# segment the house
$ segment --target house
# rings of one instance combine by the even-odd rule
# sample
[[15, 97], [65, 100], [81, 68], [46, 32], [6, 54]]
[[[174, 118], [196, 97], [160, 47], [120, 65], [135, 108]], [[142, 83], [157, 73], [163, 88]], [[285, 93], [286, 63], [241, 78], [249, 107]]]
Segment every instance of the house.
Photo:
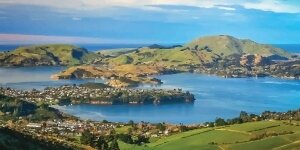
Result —
[[43, 126], [41, 124], [37, 123], [30, 123], [26, 125], [26, 127], [33, 128], [41, 128]]

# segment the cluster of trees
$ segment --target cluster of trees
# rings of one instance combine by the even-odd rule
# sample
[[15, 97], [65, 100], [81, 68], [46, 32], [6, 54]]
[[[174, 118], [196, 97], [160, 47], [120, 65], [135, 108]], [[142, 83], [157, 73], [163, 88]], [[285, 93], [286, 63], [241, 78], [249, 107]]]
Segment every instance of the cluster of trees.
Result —
[[15, 98], [5, 96], [0, 94], [0, 112], [4, 113], [5, 114], [5, 118], [9, 120], [10, 119], [15, 119], [21, 116], [23, 117], [27, 117], [31, 120], [45, 120], [49, 119], [60, 118], [62, 117], [59, 111], [53, 108], [49, 107], [49, 105], [42, 103], [44, 104], [36, 105], [36, 104], [25, 101]]
[[0, 95], [0, 111], [4, 113], [8, 113], [12, 115], [17, 117], [18, 116], [25, 116], [30, 114], [33, 113], [36, 108], [37, 108], [35, 104], [24, 101], [23, 101], [13, 98], [2, 95]]
[[268, 132], [270, 133], [266, 132], [260, 134], [256, 134], [252, 135], [252, 138], [251, 136], [250, 141], [253, 141], [262, 139], [268, 137], [276, 136], [289, 134], [293, 134], [295, 132], [289, 131], [284, 131], [280, 133], [272, 132]]
[[81, 143], [86, 145], [90, 145], [90, 146], [100, 150], [119, 150], [119, 146], [117, 141], [118, 139], [116, 135], [105, 136], [101, 136], [103, 135], [97, 137], [91, 133], [90, 132], [89, 130], [85, 130], [80, 138]]
[[134, 137], [130, 134], [123, 134], [125, 133], [119, 134], [114, 134], [103, 136], [105, 135], [96, 136], [91, 133], [90, 132], [89, 130], [85, 130], [80, 138], [81, 143], [85, 145], [88, 145], [97, 149], [102, 150], [119, 150], [118, 140], [122, 141], [125, 143], [130, 144], [134, 144], [141, 145], [145, 143], [149, 143], [149, 138], [146, 137], [142, 135], [138, 135], [137, 137]]
[[121, 134], [118, 134], [117, 137], [119, 140], [124, 142], [125, 143], [130, 144], [143, 145], [141, 144], [149, 143], [149, 138], [142, 135], [138, 135], [137, 137], [133, 137], [133, 136], [129, 134], [124, 134], [125, 133]]
[[59, 99], [58, 104], [59, 106], [70, 105], [72, 101], [71, 100], [70, 98], [61, 98], [63, 99]]
[[210, 122], [204, 123], [210, 127], [219, 126], [221, 126], [235, 124], [239, 124], [249, 122], [262, 120], [263, 119], [259, 116], [254, 114], [248, 114], [247, 112], [243, 111], [241, 111], [239, 117], [234, 118], [232, 119], [228, 119], [226, 120], [222, 118], [217, 118], [216, 117], [215, 122]]
[[30, 135], [26, 135], [22, 133], [18, 132], [8, 128], [0, 128], [0, 149], [3, 150], [15, 149], [30, 150], [34, 149], [53, 150], [70, 150], [77, 149], [77, 148], [70, 145], [65, 144], [57, 142], [58, 141], [51, 141], [40, 138], [34, 137]]
[[269, 119], [278, 120], [295, 120], [299, 121], [300, 119], [300, 109], [297, 110], [285, 112], [276, 112], [266, 111], [261, 114], [262, 115], [250, 114], [246, 113], [248, 112], [242, 111], [241, 110], [239, 117], [234, 118], [232, 119], [228, 119], [226, 120], [222, 118], [217, 118], [216, 117], [215, 122], [207, 122], [204, 124], [210, 127], [219, 126], [221, 126], [235, 124], [239, 124], [248, 122], [266, 120], [271, 120]]

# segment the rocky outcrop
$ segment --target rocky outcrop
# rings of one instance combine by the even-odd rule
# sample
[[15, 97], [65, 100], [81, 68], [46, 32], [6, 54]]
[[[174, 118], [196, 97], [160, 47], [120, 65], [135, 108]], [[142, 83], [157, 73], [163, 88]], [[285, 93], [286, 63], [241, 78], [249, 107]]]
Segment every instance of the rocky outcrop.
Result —
[[248, 67], [263, 66], [269, 65], [273, 62], [271, 60], [266, 57], [264, 57], [258, 54], [245, 54], [247, 55], [242, 55], [240, 59], [240, 65], [246, 67], [246, 66]]
[[118, 88], [131, 87], [137, 86], [137, 85], [142, 83], [153, 84], [161, 84], [160, 80], [152, 77], [149, 75], [159, 74], [160, 70], [156, 70], [156, 67], [153, 68], [148, 66], [128, 65], [124, 65], [120, 66], [114, 66], [116, 67], [110, 66], [111, 67], [105, 66], [100, 67], [86, 66], [79, 66], [71, 67], [68, 69], [60, 73], [51, 76], [52, 79], [73, 79], [75, 78], [79, 79], [90, 78], [102, 78], [107, 80], [107, 85]]

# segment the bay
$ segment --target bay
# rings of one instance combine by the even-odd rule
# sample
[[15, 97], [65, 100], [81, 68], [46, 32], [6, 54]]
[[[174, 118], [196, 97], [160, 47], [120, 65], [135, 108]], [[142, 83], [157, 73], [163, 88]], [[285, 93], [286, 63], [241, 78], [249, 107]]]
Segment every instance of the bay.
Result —
[[[276, 111], [285, 111], [300, 108], [300, 80], [289, 80], [274, 78], [223, 78], [215, 76], [187, 73], [180, 74], [164, 75], [156, 76], [165, 83], [160, 86], [141, 85], [139, 88], [158, 88], [171, 89], [180, 88], [195, 94], [196, 100], [194, 104], [149, 105], [74, 105], [63, 107], [56, 107], [63, 111], [85, 119], [97, 120], [100, 121], [105, 119], [110, 121], [123, 122], [128, 122], [128, 120], [154, 122], [183, 123], [187, 124], [198, 123], [209, 121], [213, 121], [216, 117], [229, 118], [238, 116], [240, 111], [246, 111], [250, 113], [260, 113], [265, 110]], [[51, 74], [61, 71], [65, 67], [27, 67], [23, 68], [0, 68], [0, 85], [3, 87], [8, 87], [28, 90], [33, 88], [38, 89], [43, 89], [49, 86], [59, 86], [67, 84], [81, 84], [87, 82], [105, 82], [102, 80], [60, 80], [58, 81], [50, 79]]]

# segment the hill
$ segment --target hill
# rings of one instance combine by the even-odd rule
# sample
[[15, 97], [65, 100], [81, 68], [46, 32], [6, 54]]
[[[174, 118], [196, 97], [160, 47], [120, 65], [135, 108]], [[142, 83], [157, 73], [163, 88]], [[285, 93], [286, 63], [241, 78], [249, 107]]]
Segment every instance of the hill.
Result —
[[210, 51], [218, 55], [224, 56], [228, 56], [234, 54], [259, 54], [266, 57], [274, 55], [282, 56], [283, 57], [290, 58], [291, 56], [289, 53], [279, 48], [276, 48], [270, 45], [260, 44], [248, 39], [238, 39], [234, 37], [226, 35], [220, 35], [218, 36], [214, 36], [202, 37], [195, 40], [185, 45], [185, 47], [186, 47], [193, 50], [205, 50]]
[[98, 78], [103, 77], [107, 79], [116, 78], [118, 80], [109, 80], [108, 82], [113, 86], [123, 87], [145, 83], [149, 81], [148, 77], [151, 75], [184, 72], [196, 72], [216, 75], [226, 77], [259, 77], [270, 76], [288, 78], [299, 79], [300, 75], [298, 61], [295, 57], [294, 59], [291, 54], [281, 49], [273, 47], [269, 45], [259, 44], [253, 41], [249, 40], [238, 39], [231, 36], [223, 35], [218, 36], [202, 37], [191, 42], [183, 46], [176, 46], [166, 47], [158, 45], [152, 45], [145, 47], [134, 49], [126, 49], [108, 50], [101, 52], [97, 52], [98, 56], [93, 62], [93, 66], [88, 66], [72, 67], [65, 71], [52, 77], [59, 79], [82, 78]]
[[50, 65], [48, 66], [57, 65], [74, 65], [79, 64], [86, 63], [90, 60], [96, 57], [96, 54], [88, 52], [86, 49], [77, 47], [72, 45], [34, 45], [36, 46], [20, 47], [10, 52], [2, 53], [0, 56], [0, 66], [29, 66]]
[[300, 134], [299, 121], [293, 121], [291, 124], [286, 121], [261, 121], [257, 122], [246, 123], [220, 127], [199, 129], [188, 131], [162, 138], [154, 138], [150, 139], [151, 142], [145, 146], [140, 146], [127, 144], [120, 142], [120, 148], [123, 150], [172, 150], [182, 149], [197, 150], [201, 149], [214, 150], [238, 150], [243, 149], [247, 150], [258, 149], [295, 149], [299, 148], [300, 144]]
[[5, 150], [20, 150], [18, 149], [27, 150], [54, 150], [52, 149], [61, 150], [71, 150], [76, 149], [76, 148], [65, 145], [62, 143], [55, 142], [51, 141], [47, 141], [42, 139], [34, 138], [31, 136], [26, 135], [16, 131], [6, 128], [0, 128], [0, 149]]
[[157, 64], [168, 67], [193, 66], [201, 66], [220, 62], [230, 57], [237, 55], [238, 57], [236, 58], [238, 62], [243, 55], [257, 55], [271, 59], [291, 59], [291, 54], [281, 49], [273, 47], [269, 45], [259, 44], [253, 41], [249, 40], [244, 40], [235, 38], [231, 36], [219, 35], [221, 36], [216, 36], [204, 37], [197, 39], [183, 46], [177, 46], [166, 48], [159, 46], [154, 47], [154, 46], [145, 47], [141, 48], [118, 55], [115, 57], [110, 57], [102, 61], [115, 65], [128, 64]]
[[14, 98], [8, 97], [0, 94], [0, 115], [0, 120], [5, 121], [5, 120], [18, 119], [19, 117], [30, 118], [31, 120], [35, 120], [37, 121], [41, 120], [54, 119], [59, 119], [64, 117], [59, 111], [53, 108], [52, 108], [45, 104], [38, 105], [34, 103], [32, 103]]

